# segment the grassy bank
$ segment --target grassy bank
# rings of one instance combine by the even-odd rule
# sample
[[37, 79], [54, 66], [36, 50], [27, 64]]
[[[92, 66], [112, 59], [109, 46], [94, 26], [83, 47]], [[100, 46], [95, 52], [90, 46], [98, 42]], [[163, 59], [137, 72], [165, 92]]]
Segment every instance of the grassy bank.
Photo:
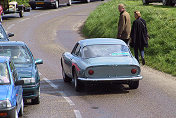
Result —
[[134, 11], [137, 10], [141, 11], [142, 17], [146, 20], [149, 33], [150, 37], [151, 37], [149, 41], [149, 48], [146, 48], [145, 51], [146, 65], [159, 70], [173, 75], [176, 76], [176, 16], [176, 9], [172, 7], [163, 6], [155, 5], [143, 6], [142, 4], [142, 0], [138, 1], [130, 0], [113, 0], [109, 2], [108, 2], [97, 7], [97, 9], [91, 13], [83, 27], [83, 31], [82, 31], [85, 36], [90, 38], [101, 37], [107, 37], [116, 38], [117, 32], [117, 23], [119, 19], [118, 4], [122, 3], [126, 5], [126, 10], [130, 13], [131, 17], [131, 22], [135, 21], [134, 16]]
[[[17, 1], [20, 6], [22, 4], [26, 6], [29, 6], [29, 0], [14, 0], [14, 1]], [[12, 0], [13, 1], [13, 0]]]

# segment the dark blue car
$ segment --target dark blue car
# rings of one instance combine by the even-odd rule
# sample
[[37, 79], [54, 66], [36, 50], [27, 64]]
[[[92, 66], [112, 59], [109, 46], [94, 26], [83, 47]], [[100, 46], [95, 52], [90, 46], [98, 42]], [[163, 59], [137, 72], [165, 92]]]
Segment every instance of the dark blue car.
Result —
[[12, 60], [13, 61], [20, 78], [23, 80], [24, 80], [23, 91], [23, 96], [24, 100], [29, 99], [31, 99], [32, 103], [35, 104], [39, 104], [40, 102], [40, 78], [37, 66], [38, 64], [42, 64], [43, 62], [43, 60], [39, 59], [34, 59], [34, 58], [31, 51], [30, 50], [24, 42], [16, 41], [3, 41], [5, 42], [0, 42], [0, 56], [10, 56]]
[[24, 81], [20, 79], [13, 63], [9, 57], [4, 57], [0, 56], [0, 118], [18, 118], [18, 114], [20, 116], [22, 116], [23, 112], [24, 105], [23, 102], [23, 98], [22, 93], [23, 95], [23, 90], [21, 85], [25, 84], [24, 83]]

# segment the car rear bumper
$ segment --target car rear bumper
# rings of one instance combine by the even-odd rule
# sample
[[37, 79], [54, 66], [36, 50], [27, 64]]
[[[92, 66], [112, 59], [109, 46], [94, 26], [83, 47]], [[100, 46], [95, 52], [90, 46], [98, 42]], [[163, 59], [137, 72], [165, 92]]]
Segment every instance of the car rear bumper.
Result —
[[0, 118], [9, 118], [14, 117], [15, 111], [15, 107], [11, 107], [11, 108], [0, 109]]
[[54, 3], [56, 2], [42, 2], [30, 1], [29, 4], [30, 6], [43, 7], [48, 7], [56, 4]]
[[23, 86], [23, 98], [26, 99], [33, 99], [39, 96], [39, 89], [40, 85], [39, 84], [37, 85], [27, 85]]
[[142, 76], [139, 76], [135, 77], [130, 77], [116, 78], [78, 78], [78, 80], [83, 81], [133, 81], [142, 80], [143, 77]]

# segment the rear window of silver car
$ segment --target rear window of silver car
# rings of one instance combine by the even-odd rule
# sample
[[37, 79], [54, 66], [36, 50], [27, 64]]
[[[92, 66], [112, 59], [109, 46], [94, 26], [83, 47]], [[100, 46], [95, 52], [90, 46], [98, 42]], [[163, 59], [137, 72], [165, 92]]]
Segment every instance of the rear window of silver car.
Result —
[[111, 57], [126, 56], [130, 56], [129, 49], [127, 46], [123, 45], [107, 44], [102, 44], [100, 45], [89, 45], [84, 47], [82, 52], [83, 52], [82, 56], [84, 57], [82, 58], [88, 58], [103, 57]]

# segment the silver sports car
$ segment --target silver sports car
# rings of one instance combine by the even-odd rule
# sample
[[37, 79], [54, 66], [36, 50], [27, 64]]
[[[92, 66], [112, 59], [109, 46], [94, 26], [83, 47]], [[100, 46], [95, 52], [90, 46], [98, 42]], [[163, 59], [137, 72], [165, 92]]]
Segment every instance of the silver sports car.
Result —
[[107, 38], [95, 38], [93, 39], [87, 39], [78, 41], [71, 52], [72, 53], [68, 52], [63, 53], [61, 60], [63, 79], [66, 82], [71, 82], [74, 78], [75, 88], [76, 91], [80, 91], [85, 83], [88, 82], [116, 82], [122, 84], [128, 84], [130, 89], [137, 89], [139, 85], [139, 80], [143, 79], [139, 72], [141, 72], [140, 67], [138, 61], [134, 58], [125, 42], [121, 40], [117, 39]]

